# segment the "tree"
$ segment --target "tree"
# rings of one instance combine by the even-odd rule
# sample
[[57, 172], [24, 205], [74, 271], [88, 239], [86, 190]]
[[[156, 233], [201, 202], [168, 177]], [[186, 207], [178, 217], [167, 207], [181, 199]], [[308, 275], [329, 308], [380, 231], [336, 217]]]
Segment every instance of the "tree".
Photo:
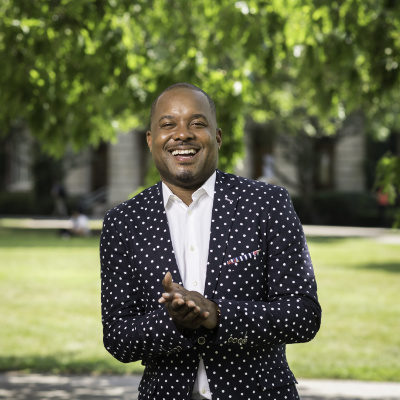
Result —
[[188, 81], [205, 89], [216, 100], [220, 124], [224, 129], [224, 144], [221, 156], [221, 167], [230, 169], [240, 153], [245, 117], [249, 115], [258, 123], [276, 118], [289, 123], [295, 109], [303, 109], [310, 119], [318, 118], [321, 131], [328, 135], [335, 134], [351, 111], [364, 110], [370, 132], [380, 137], [399, 127], [400, 3], [395, 0], [338, 0], [330, 3], [320, 0], [270, 0], [228, 1], [194, 0], [189, 3], [184, 0], [30, 0], [0, 0], [0, 58], [8, 61], [0, 63], [0, 130], [6, 136], [11, 122], [17, 119], [25, 120], [45, 150], [60, 157], [69, 142], [77, 149], [90, 144], [96, 145], [103, 140], [111, 140], [118, 129], [148, 124], [148, 111], [154, 96], [167, 86], [178, 81]]
[[[0, 112], [0, 123], [2, 134], [7, 134], [9, 125], [16, 119], [24, 119], [47, 152], [57, 156], [62, 155], [69, 142], [77, 149], [87, 145], [96, 145], [103, 140], [111, 140], [116, 130], [129, 126], [148, 124], [148, 111], [155, 95], [167, 86], [178, 81], [189, 81], [202, 87], [214, 98], [219, 110], [219, 120], [228, 133], [225, 138], [225, 150], [221, 158], [222, 164], [229, 167], [240, 149], [240, 140], [243, 124], [243, 86], [245, 66], [241, 63], [242, 57], [236, 58], [242, 50], [233, 37], [227, 42], [222, 31], [243, 16], [225, 0], [225, 5], [215, 6], [212, 1], [195, 2], [189, 10], [185, 1], [111, 1], [89, 0], [75, 1], [57, 0], [41, 1], [3, 0], [0, 4], [0, 56], [9, 62], [0, 64], [0, 101], [3, 106]], [[225, 23], [213, 32], [203, 28], [208, 24], [215, 25], [222, 12]], [[237, 21], [236, 35], [240, 34], [241, 21]]]

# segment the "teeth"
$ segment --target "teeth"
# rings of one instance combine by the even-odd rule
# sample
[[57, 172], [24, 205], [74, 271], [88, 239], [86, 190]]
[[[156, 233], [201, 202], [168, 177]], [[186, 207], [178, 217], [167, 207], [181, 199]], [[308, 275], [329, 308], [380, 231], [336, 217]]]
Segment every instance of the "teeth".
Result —
[[188, 150], [174, 150], [172, 153], [173, 156], [180, 155], [192, 154], [196, 154], [196, 150], [192, 149]]

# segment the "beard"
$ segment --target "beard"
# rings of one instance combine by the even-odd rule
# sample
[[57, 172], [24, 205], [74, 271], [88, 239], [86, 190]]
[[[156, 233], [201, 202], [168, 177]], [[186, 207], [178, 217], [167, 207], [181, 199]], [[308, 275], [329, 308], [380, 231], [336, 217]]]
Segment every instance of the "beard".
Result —
[[187, 183], [193, 180], [194, 177], [192, 172], [187, 170], [182, 170], [184, 171], [181, 171], [174, 177], [178, 180], [184, 183]]
[[[171, 171], [159, 171], [162, 179], [164, 182], [168, 182], [182, 188], [191, 189], [197, 190], [204, 182], [198, 182], [199, 178], [194, 171], [189, 170], [185, 168], [183, 168], [173, 172]], [[185, 166], [182, 163], [181, 166]]]

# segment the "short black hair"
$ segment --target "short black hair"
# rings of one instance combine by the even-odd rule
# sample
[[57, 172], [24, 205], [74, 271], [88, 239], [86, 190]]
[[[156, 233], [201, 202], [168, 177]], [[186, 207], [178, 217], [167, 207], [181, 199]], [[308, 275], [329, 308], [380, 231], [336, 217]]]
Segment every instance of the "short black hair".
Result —
[[216, 118], [216, 107], [214, 102], [208, 94], [197, 86], [187, 83], [177, 83], [168, 87], [159, 94], [152, 104], [151, 108], [150, 121], [150, 125], [155, 112], [156, 106], [159, 99], [164, 93], [175, 89], [179, 89], [183, 88], [196, 91], [203, 93], [206, 97], [209, 103], [211, 111], [215, 118]]

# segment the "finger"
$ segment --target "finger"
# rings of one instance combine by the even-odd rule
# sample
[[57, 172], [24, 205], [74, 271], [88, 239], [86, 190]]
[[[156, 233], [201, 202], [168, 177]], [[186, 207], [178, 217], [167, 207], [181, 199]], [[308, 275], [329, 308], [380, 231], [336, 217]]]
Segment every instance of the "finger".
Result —
[[162, 293], [161, 298], [160, 296], [159, 302], [162, 303], [168, 302], [173, 300], [173, 295], [169, 293]]
[[173, 282], [171, 273], [169, 271], [165, 274], [162, 284], [166, 292], [171, 292], [173, 289], [172, 284]]
[[182, 311], [183, 313], [185, 308], [185, 303], [183, 299], [174, 299], [173, 301], [169, 302], [169, 303], [171, 310], [176, 311], [182, 309], [181, 313]]
[[188, 302], [186, 303], [188, 307], [193, 309], [194, 308], [198, 305], [192, 300], [188, 300], [190, 301], [186, 301]]
[[194, 309], [190, 309], [185, 306], [181, 306], [181, 307], [175, 310], [173, 310], [174, 314], [173, 318], [182, 322], [186, 322], [192, 320], [196, 318], [200, 315], [201, 311], [199, 307], [195, 307]]
[[200, 309], [197, 305], [196, 307], [192, 309], [182, 317], [182, 322], [186, 323], [189, 322], [195, 322], [195, 321], [199, 322], [201, 321], [196, 321], [199, 319], [201, 310]]
[[181, 306], [185, 305], [185, 301], [180, 297], [181, 298], [176, 298], [173, 300], [173, 304], [174, 303], [178, 305]]
[[163, 303], [170, 302], [174, 300], [182, 299], [182, 295], [178, 293], [162, 293], [161, 297], [158, 300], [159, 303]]
[[185, 302], [182, 302], [177, 300], [173, 300], [166, 303], [166, 305], [170, 313], [172, 313], [176, 315], [178, 312], [181, 316], [183, 312], [184, 314], [185, 312]]
[[168, 292], [169, 293], [165, 292], [160, 295], [168, 301], [169, 300], [171, 301], [175, 299], [179, 299], [183, 297], [180, 293]]

